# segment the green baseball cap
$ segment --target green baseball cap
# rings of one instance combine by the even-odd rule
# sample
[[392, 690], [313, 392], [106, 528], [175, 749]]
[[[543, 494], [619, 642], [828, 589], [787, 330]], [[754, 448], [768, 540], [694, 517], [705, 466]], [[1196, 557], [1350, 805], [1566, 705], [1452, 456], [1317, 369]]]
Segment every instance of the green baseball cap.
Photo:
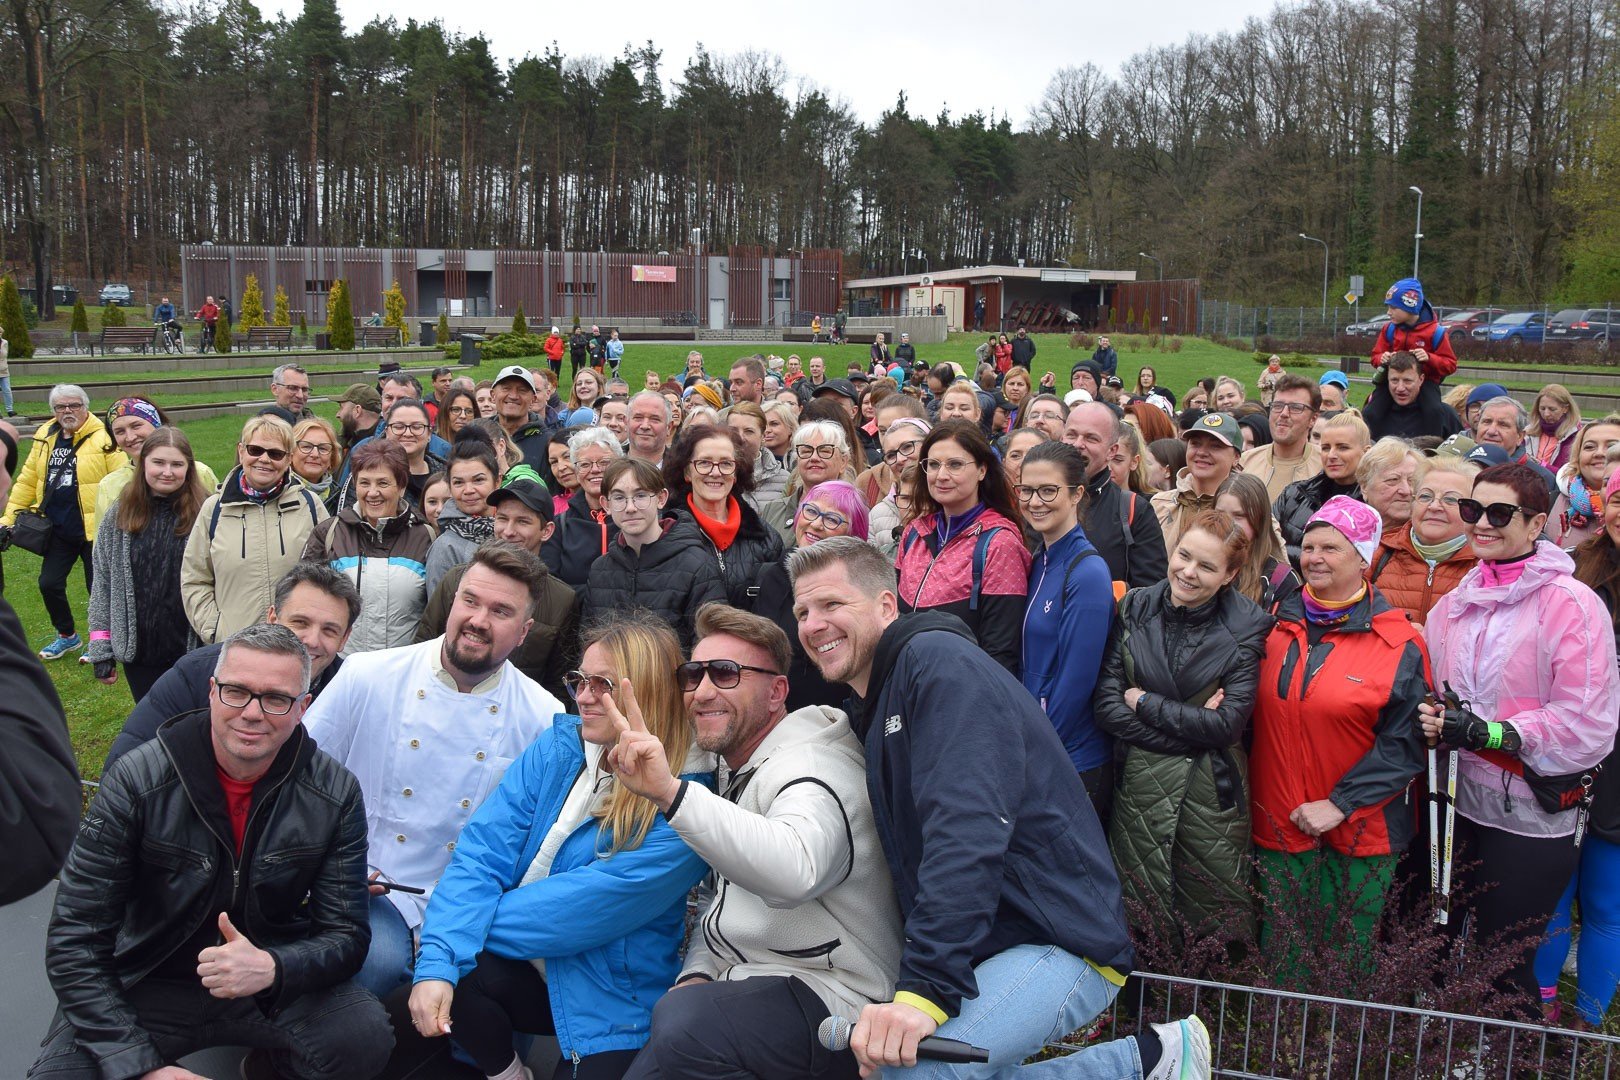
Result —
[[1235, 449], [1241, 451], [1243, 447], [1243, 439], [1240, 425], [1230, 414], [1222, 412], [1210, 412], [1198, 419], [1186, 432], [1184, 438], [1189, 441], [1195, 434], [1205, 434], [1215, 437]]

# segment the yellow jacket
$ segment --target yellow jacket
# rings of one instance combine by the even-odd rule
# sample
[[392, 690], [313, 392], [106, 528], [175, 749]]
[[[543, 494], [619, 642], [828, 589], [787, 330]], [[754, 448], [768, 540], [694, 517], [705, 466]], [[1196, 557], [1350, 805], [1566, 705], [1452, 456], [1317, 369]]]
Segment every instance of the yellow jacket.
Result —
[[[105, 476], [129, 463], [127, 455], [117, 448], [99, 416], [91, 414], [74, 436], [78, 497], [87, 540], [93, 541], [97, 531], [96, 501], [100, 483]], [[13, 484], [0, 525], [12, 526], [19, 510], [41, 508], [45, 497], [46, 476], [52, 447], [58, 435], [60, 424], [54, 419], [37, 429], [33, 436], [33, 445], [23, 468]]]

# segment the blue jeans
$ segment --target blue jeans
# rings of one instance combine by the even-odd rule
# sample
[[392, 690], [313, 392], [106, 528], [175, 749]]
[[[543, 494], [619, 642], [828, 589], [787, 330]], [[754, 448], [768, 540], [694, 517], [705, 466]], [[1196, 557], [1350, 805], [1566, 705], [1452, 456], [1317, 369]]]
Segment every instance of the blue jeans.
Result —
[[394, 990], [411, 981], [414, 963], [414, 942], [411, 930], [392, 903], [384, 895], [369, 897], [371, 940], [363, 965], [353, 981], [379, 999], [383, 999]]
[[13, 393], [8, 375], [0, 375], [0, 395], [3, 395], [4, 407], [7, 414], [12, 413], [14, 409]]
[[1620, 846], [1588, 833], [1583, 840], [1578, 867], [1547, 928], [1547, 939], [1538, 952], [1536, 960], [1537, 981], [1543, 986], [1556, 986], [1568, 950], [1572, 902], [1578, 895], [1582, 912], [1582, 928], [1577, 948], [1578, 974], [1577, 1004], [1581, 1017], [1593, 1026], [1601, 1023], [1620, 981]]
[[1110, 1006], [1119, 990], [1087, 962], [1054, 946], [1019, 945], [987, 959], [974, 968], [979, 996], [962, 1002], [961, 1012], [941, 1026], [936, 1034], [990, 1050], [990, 1063], [977, 1065], [950, 1065], [925, 1061], [910, 1069], [884, 1069], [884, 1077], [905, 1080], [1003, 1080], [1021, 1072], [1030, 1077], [1064, 1077], [1079, 1080], [1138, 1080], [1143, 1074], [1135, 1039], [1129, 1037], [1089, 1047], [1071, 1055], [1023, 1066], [1019, 1064], [1049, 1043], [1086, 1025]]

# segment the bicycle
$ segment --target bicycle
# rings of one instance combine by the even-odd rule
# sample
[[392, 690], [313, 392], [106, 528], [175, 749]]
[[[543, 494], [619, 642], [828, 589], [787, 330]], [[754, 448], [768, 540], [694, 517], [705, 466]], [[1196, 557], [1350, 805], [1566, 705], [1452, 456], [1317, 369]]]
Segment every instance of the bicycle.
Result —
[[165, 323], [155, 324], [159, 331], [159, 342], [166, 353], [183, 354], [185, 350], [183, 328], [177, 320], [170, 320]]
[[211, 321], [203, 321], [202, 326], [202, 334], [199, 348], [199, 352], [206, 353], [213, 351], [216, 338], [216, 323]]

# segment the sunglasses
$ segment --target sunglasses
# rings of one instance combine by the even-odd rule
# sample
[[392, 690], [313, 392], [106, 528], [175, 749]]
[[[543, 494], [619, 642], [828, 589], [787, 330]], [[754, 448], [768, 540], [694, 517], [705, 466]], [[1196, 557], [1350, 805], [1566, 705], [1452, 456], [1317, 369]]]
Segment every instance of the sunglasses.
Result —
[[575, 670], [564, 674], [562, 681], [567, 692], [577, 700], [582, 690], [588, 687], [593, 694], [599, 698], [616, 690], [615, 682], [603, 676], [587, 674], [581, 671]]
[[285, 449], [264, 447], [253, 444], [242, 444], [242, 451], [250, 458], [266, 458], [272, 462], [280, 462], [288, 458], [288, 453]]
[[738, 687], [744, 672], [753, 672], [776, 677], [779, 673], [768, 669], [742, 664], [729, 660], [720, 659], [707, 661], [691, 661], [678, 666], [675, 673], [679, 687], [684, 692], [690, 692], [697, 689], [706, 674], [713, 685], [720, 690]]
[[1528, 518], [1532, 518], [1539, 512], [1514, 504], [1494, 503], [1487, 506], [1474, 499], [1460, 499], [1457, 503], [1458, 513], [1463, 522], [1469, 524], [1477, 524], [1483, 516], [1492, 528], [1505, 528], [1516, 515], [1521, 514]]

